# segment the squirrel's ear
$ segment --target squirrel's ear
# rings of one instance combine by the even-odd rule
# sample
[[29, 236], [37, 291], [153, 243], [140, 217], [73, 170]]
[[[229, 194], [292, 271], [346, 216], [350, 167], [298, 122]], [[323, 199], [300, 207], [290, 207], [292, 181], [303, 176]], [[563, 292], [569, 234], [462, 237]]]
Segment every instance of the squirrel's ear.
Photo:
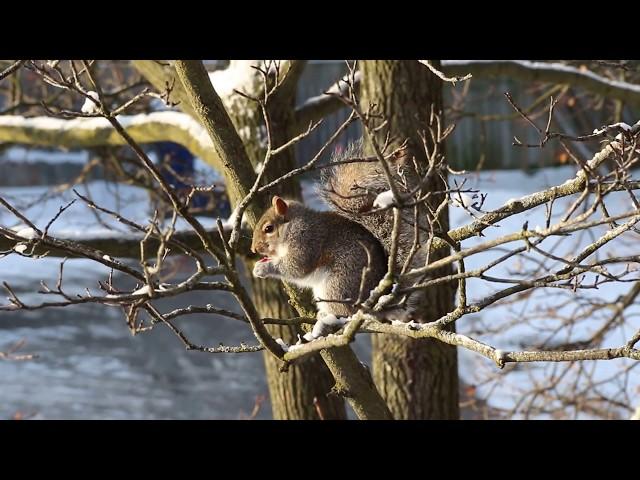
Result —
[[288, 206], [286, 202], [281, 198], [277, 196], [273, 196], [272, 204], [277, 214], [281, 216], [285, 216], [287, 212], [288, 208]]

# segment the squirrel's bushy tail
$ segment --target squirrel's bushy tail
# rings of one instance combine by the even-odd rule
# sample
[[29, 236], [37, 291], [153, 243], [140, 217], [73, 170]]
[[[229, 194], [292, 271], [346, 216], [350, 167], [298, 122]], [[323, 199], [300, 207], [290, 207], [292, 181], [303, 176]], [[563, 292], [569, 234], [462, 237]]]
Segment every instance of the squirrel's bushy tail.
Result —
[[393, 223], [393, 215], [392, 210], [370, 214], [377, 196], [390, 188], [379, 161], [374, 157], [367, 157], [364, 153], [363, 141], [361, 139], [352, 143], [343, 151], [331, 157], [331, 167], [323, 169], [319, 190], [319, 194], [329, 206], [342, 215], [364, 226], [381, 242], [387, 251], [390, 245], [391, 231]]
[[[381, 242], [388, 254], [391, 244], [393, 224], [393, 209], [378, 211], [372, 207], [379, 194], [390, 190], [389, 182], [377, 158], [365, 155], [362, 138], [350, 145], [342, 152], [333, 156], [331, 160], [331, 167], [323, 169], [319, 190], [319, 194], [327, 204], [340, 214], [364, 226]], [[412, 178], [413, 167], [406, 164], [406, 157], [400, 156], [390, 161], [393, 176], [400, 191], [405, 190], [416, 182]], [[413, 241], [413, 213], [411, 208], [402, 214], [404, 219], [400, 234], [399, 257], [403, 257], [404, 253]], [[402, 182], [398, 173], [402, 171]]]

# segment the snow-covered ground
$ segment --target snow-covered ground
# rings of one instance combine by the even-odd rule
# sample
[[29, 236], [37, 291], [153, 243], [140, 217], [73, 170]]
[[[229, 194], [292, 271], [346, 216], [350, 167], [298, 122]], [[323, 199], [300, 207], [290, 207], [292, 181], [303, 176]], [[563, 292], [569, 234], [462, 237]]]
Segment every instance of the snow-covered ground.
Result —
[[[52, 225], [49, 230], [50, 235], [71, 239], [77, 239], [100, 236], [110, 237], [134, 234], [135, 230], [121, 223], [111, 216], [90, 208], [70, 190], [59, 194], [49, 195], [47, 187], [33, 187], [1, 188], [2, 195], [16, 206], [27, 206], [26, 210], [21, 210], [38, 228], [43, 228], [58, 212], [59, 208], [76, 199], [75, 203], [64, 212]], [[79, 193], [92, 200], [101, 207], [118, 212], [121, 216], [143, 225], [147, 224], [151, 213], [148, 192], [139, 188], [106, 181], [95, 181], [74, 187]], [[0, 224], [6, 227], [14, 227], [22, 223], [4, 208], [0, 213]], [[199, 218], [206, 227], [215, 225], [215, 218]], [[182, 219], [177, 219], [176, 230], [188, 228], [188, 224]]]
[[[460, 333], [472, 332], [476, 338], [504, 350], [533, 349], [540, 339], [550, 337], [550, 332], [559, 325], [558, 321], [544, 316], [549, 311], [558, 316], [567, 315], [590, 306], [583, 303], [579, 305], [571, 299], [576, 297], [570, 290], [537, 289], [525, 299], [511, 305], [497, 305], [478, 314], [464, 317], [455, 324]], [[572, 167], [552, 169], [544, 169], [532, 176], [516, 171], [497, 171], [468, 176], [465, 186], [488, 194], [482, 210], [492, 210], [515, 198], [562, 183], [576, 174]], [[506, 379], [478, 389], [480, 396], [490, 395], [490, 405], [511, 408], [520, 397], [520, 389], [525, 390], [537, 383], [542, 384], [558, 368], [557, 364], [532, 364], [509, 373]], [[482, 238], [471, 238], [462, 242], [464, 248], [522, 229], [523, 222], [528, 221], [529, 229], [544, 228], [546, 211], [543, 206], [499, 222], [499, 227], [486, 229]], [[599, 380], [612, 377], [615, 381], [607, 382], [600, 386], [600, 392], [623, 402], [621, 387], [615, 380], [623, 381], [623, 377], [616, 378], [617, 373], [638, 362], [620, 359], [611, 361], [592, 363], [587, 368], [594, 368], [594, 379]], [[554, 254], [561, 257], [574, 255], [606, 231], [607, 225], [591, 229], [596, 236], [574, 234], [569, 237], [550, 237], [539, 246], [546, 249], [560, 242]], [[496, 368], [490, 361], [463, 349], [459, 349], [462, 377], [468, 384], [477, 384], [482, 378], [495, 373]], [[563, 328], [551, 339], [559, 343], [584, 339], [595, 332], [612, 314], [610, 310], [606, 310], [570, 328]], [[640, 326], [639, 308], [633, 304], [625, 313], [625, 325], [605, 337], [605, 345], [613, 347], [623, 346]], [[600, 250], [598, 259], [614, 253], [619, 255], [638, 255], [638, 235], [629, 231]], [[580, 295], [594, 301], [613, 301], [633, 287], [633, 283], [613, 283], [600, 286], [597, 290], [583, 290]], [[509, 286], [501, 283], [493, 284], [476, 279], [469, 279], [467, 286], [470, 303]], [[495, 277], [512, 277], [517, 270], [532, 265], [520, 256], [486, 272]], [[608, 197], [607, 206], [611, 215], [628, 211], [634, 207], [626, 193], [615, 193]], [[466, 261], [466, 270], [478, 268], [503, 255], [504, 251], [494, 250], [469, 257]], [[455, 228], [469, 222], [469, 214], [462, 208], [450, 208], [451, 224]], [[640, 376], [636, 373], [623, 388], [631, 398], [638, 398]], [[552, 219], [558, 219], [575, 196], [557, 200]], [[538, 275], [543, 275], [561, 267], [558, 263], [547, 261], [546, 266]], [[522, 322], [525, 316], [536, 312], [541, 316], [531, 325]], [[592, 283], [594, 276], [589, 274], [584, 283]], [[610, 270], [620, 273], [625, 265]], [[504, 245], [513, 248], [522, 244]], [[489, 329], [491, 333], [477, 334]], [[570, 373], [565, 380], [569, 384]]]
[[[543, 337], [559, 343], [585, 339], [594, 333], [612, 314], [608, 309], [569, 328], [562, 328], [554, 337], [549, 333], [560, 324], [544, 314], [552, 310], [555, 316], [569, 315], [573, 312], [586, 309], [590, 305], [578, 304], [571, 299], [573, 294], [564, 290], [537, 289], [522, 301], [511, 304], [497, 304], [475, 315], [465, 316], [456, 323], [457, 330], [503, 350], [532, 350]], [[482, 397], [488, 396], [490, 405], [503, 408], [512, 408], [521, 397], [521, 391], [530, 389], [533, 384], [543, 384], [558, 368], [558, 364], [529, 364], [501, 377], [500, 381], [482, 385], [485, 379], [497, 373], [496, 364], [472, 352], [459, 348], [459, 357], [462, 378], [466, 384], [477, 386], [477, 394]], [[533, 174], [510, 170], [489, 171], [453, 177], [460, 184], [466, 179], [463, 188], [476, 190], [487, 195], [482, 210], [491, 211], [513, 199], [560, 184], [575, 176], [575, 168], [567, 167], [542, 169]], [[624, 358], [611, 361], [591, 363], [587, 368], [594, 368], [593, 378], [600, 380], [614, 378], [599, 387], [602, 393], [624, 403], [623, 390], [640, 404], [640, 374], [631, 375], [627, 384], [621, 387], [624, 380], [621, 372], [638, 363]], [[545, 228], [546, 208], [542, 206], [499, 222], [497, 226], [486, 229], [483, 237], [473, 237], [462, 242], [463, 248], [520, 230], [526, 220], [530, 230]], [[614, 347], [623, 346], [640, 326], [640, 307], [633, 305], [626, 309], [624, 325], [605, 337], [604, 345]], [[638, 255], [638, 235], [629, 231], [598, 251], [598, 259], [614, 252], [618, 255]], [[594, 301], [613, 301], [633, 287], [633, 283], [613, 283], [602, 285], [596, 290], [581, 291], [581, 296]], [[468, 302], [472, 302], [511, 285], [469, 278], [467, 282]], [[574, 255], [597, 238], [587, 235], [574, 234], [569, 237], [563, 237], [554, 253], [559, 256]], [[514, 274], [532, 264], [519, 256], [488, 271], [490, 276], [513, 278]], [[464, 262], [468, 271], [485, 265], [503, 255], [506, 251], [496, 249], [468, 257]], [[614, 193], [607, 197], [607, 207], [611, 215], [628, 211], [634, 207], [626, 193]], [[450, 212], [450, 225], [454, 228], [468, 224], [473, 220], [465, 209], [455, 206], [455, 200]], [[556, 200], [552, 219], [558, 219], [576, 196]], [[322, 206], [314, 188], [304, 188], [305, 202]], [[539, 276], [559, 268], [559, 264], [547, 261]], [[558, 241], [558, 237], [550, 237], [540, 244], [541, 248], [548, 249]], [[607, 225], [590, 229], [598, 237], [607, 230]], [[524, 317], [535, 313], [539, 315], [532, 324], [524, 323]], [[512, 243], [503, 246], [512, 249], [523, 244]], [[611, 268], [611, 272], [621, 272], [624, 266]], [[593, 282], [593, 275], [587, 275], [585, 283]], [[569, 386], [570, 373], [565, 380]], [[564, 299], [566, 305], [558, 307]]]
[[[25, 339], [26, 344], [18, 353], [35, 353], [39, 358], [23, 362], [0, 360], [0, 418], [8, 418], [19, 412], [27, 417], [49, 419], [71, 418], [146, 419], [168, 418], [175, 419], [234, 419], [250, 413], [257, 398], [267, 393], [261, 355], [204, 355], [186, 351], [180, 341], [167, 329], [161, 328], [135, 337], [131, 336], [124, 322], [121, 310], [97, 305], [82, 306], [32, 312], [0, 312], [0, 352]], [[57, 279], [60, 259], [44, 258], [36, 260], [10, 255], [0, 259], [0, 283], [6, 281], [24, 302], [52, 301], [36, 293], [42, 279], [53, 287]], [[63, 238], [80, 238], [100, 235], [115, 238], [133, 234], [130, 229], [107, 215], [92, 211], [79, 199], [50, 227], [50, 233]], [[149, 217], [148, 193], [137, 188], [97, 181], [76, 188], [82, 194], [91, 198], [98, 204], [143, 224]], [[195, 315], [181, 320], [181, 326], [196, 343], [215, 346], [220, 342], [232, 345], [254, 342], [251, 331], [233, 321], [209, 315]], [[71, 192], [51, 197], [46, 187], [0, 188], [0, 194], [16, 206], [27, 207], [22, 211], [41, 229], [63, 206], [76, 196]], [[104, 266], [88, 260], [72, 259], [65, 262], [63, 287], [69, 293], [81, 293], [87, 286], [93, 293], [98, 292], [97, 281], [106, 279], [109, 272]], [[239, 310], [231, 297], [197, 291], [177, 300], [169, 299], [161, 301], [163, 312], [190, 304], [201, 305], [212, 303], [221, 308]], [[21, 223], [3, 208], [0, 212], [0, 225], [13, 228]], [[259, 411], [258, 418], [270, 418], [268, 400]], [[203, 218], [205, 226], [211, 226], [215, 219]], [[122, 286], [125, 280], [116, 276], [116, 283]], [[177, 260], [178, 275], [184, 275]], [[3, 291], [1, 304], [7, 303]]]
[[[532, 348], [540, 333], [534, 327], [518, 321], [526, 314], [538, 311], [543, 315], [547, 308], [562, 300], [555, 291], [540, 289], [518, 304], [495, 306], [476, 315], [464, 317], [456, 324], [458, 330], [504, 350]], [[549, 377], [556, 365], [528, 366], [515, 370], [496, 383], [482, 385], [483, 378], [496, 373], [495, 364], [474, 353], [459, 349], [462, 378], [467, 384], [477, 385], [479, 396], [488, 396], [490, 405], [506, 408], [512, 407], [519, 397], [519, 391]], [[509, 200], [561, 183], [575, 175], [574, 168], [567, 167], [556, 169], [544, 169], [531, 176], [519, 171], [493, 171], [467, 175], [466, 188], [473, 188], [488, 194], [482, 210], [490, 210], [500, 206]], [[93, 211], [78, 200], [51, 226], [50, 233], [65, 238], [79, 238], [98, 235], [109, 236], [132, 235], [130, 229], [102, 213], [98, 222]], [[5, 281], [15, 287], [25, 300], [33, 299], [40, 279], [54, 284], [58, 273], [59, 259], [44, 258], [36, 261], [12, 255], [0, 259], [0, 281]], [[95, 202], [143, 224], [149, 215], [147, 194], [139, 189], [97, 181], [78, 188], [81, 194], [89, 194]], [[27, 216], [41, 228], [57, 213], [58, 208], [75, 197], [71, 192], [48, 198], [44, 187], [23, 188], [1, 188], [3, 197], [15, 204], [26, 206]], [[499, 226], [486, 229], [484, 237], [464, 240], [463, 247], [521, 229], [526, 219], [531, 230], [544, 225], [545, 208], [541, 207], [501, 222]], [[66, 286], [80, 289], [106, 277], [106, 267], [85, 260], [68, 260], [65, 266]], [[637, 306], [631, 306], [625, 326], [606, 338], [605, 344], [619, 347], [639, 325]], [[588, 293], [595, 299], [614, 299], [628, 290], [633, 284], [606, 284]], [[556, 341], [577, 340], [596, 330], [602, 322], [595, 319], [574, 326], [568, 335], [555, 337]], [[467, 284], [470, 302], [505, 286], [471, 279]], [[596, 378], [607, 378], [630, 365], [631, 361], [616, 360], [594, 364]], [[575, 235], [564, 240], [556, 255], [575, 253], [593, 238]], [[635, 234], [626, 234], [613, 243], [616, 253], [637, 253]], [[41, 324], [39, 330], [51, 337], [50, 341], [62, 345], [74, 340], [57, 334], [74, 325], [47, 327]], [[512, 276], [514, 270], [522, 266], [522, 260], [513, 259], [487, 272], [498, 277]], [[467, 270], [478, 267], [501, 255], [499, 250], [468, 257], [466, 264]], [[33, 330], [25, 331], [26, 321], [17, 336], [15, 329], [3, 329], [1, 345], [19, 336], [33, 339], [39, 333]], [[616, 194], [609, 203], [611, 215], [630, 208], [630, 201], [622, 194]], [[461, 208], [453, 207], [450, 214], [452, 228], [470, 222], [468, 214]], [[320, 207], [312, 183], [303, 181], [305, 201]], [[640, 383], [640, 377], [635, 374], [623, 388], [630, 397], [636, 396]], [[0, 224], [5, 227], [15, 227], [21, 223], [5, 211], [0, 211]], [[601, 386], [603, 393], [620, 397], [619, 385], [609, 382]], [[228, 327], [236, 329], [245, 340], [251, 340], [250, 332], [242, 325]], [[556, 323], [549, 318], [536, 322], [537, 327], [553, 328]], [[556, 200], [555, 212], [561, 212], [571, 199]], [[556, 310], [556, 314], [567, 313], [578, 306], [570, 304]], [[17, 368], [15, 363], [0, 363], [0, 371]], [[206, 303], [217, 303], [216, 293], [207, 293]], [[558, 239], [551, 238], [542, 243], [543, 248], [553, 245]], [[262, 376], [262, 371], [254, 365], [251, 375]], [[92, 315], [101, 316], [103, 310], [92, 309]], [[230, 357], [225, 364], [229, 369], [235, 360]], [[100, 322], [92, 321], [93, 328], [103, 328]], [[214, 219], [202, 219], [206, 225], [213, 225]], [[101, 369], [99, 362], [92, 362], [94, 368]], [[600, 227], [595, 232], [603, 232], [606, 227]], [[187, 228], [181, 222], [177, 228]], [[602, 255], [613, 248], [608, 246]], [[112, 317], [114, 309], [108, 309]], [[43, 312], [40, 318], [48, 316]]]
[[[140, 233], [110, 215], [91, 208], [70, 190], [52, 195], [48, 187], [35, 186], [30, 187], [0, 188], [0, 194], [21, 211], [41, 230], [58, 212], [60, 208], [76, 198], [75, 203], [62, 213], [49, 229], [49, 234], [59, 238], [75, 240], [86, 238], [140, 238]], [[140, 188], [104, 181], [95, 181], [75, 187], [78, 192], [101, 207], [117, 212], [125, 218], [146, 227], [152, 213], [147, 192]], [[33, 287], [43, 280], [50, 285], [54, 285], [58, 276], [60, 259], [48, 258], [33, 259], [15, 255], [0, 257], [0, 281], [6, 281], [19, 293], [22, 300], [32, 302], [45, 301], [43, 296], [34, 292], [39, 289]], [[69, 293], [80, 293], [88, 286], [93, 293], [98, 293], [97, 281], [105, 279], [110, 269], [92, 260], [74, 259], [66, 262], [64, 269], [65, 286]], [[24, 226], [22, 222], [2, 207], [0, 211], [0, 225], [18, 230]], [[202, 224], [208, 228], [215, 227], [216, 219], [209, 217], [198, 217]], [[176, 231], [191, 229], [183, 219], [177, 219]]]

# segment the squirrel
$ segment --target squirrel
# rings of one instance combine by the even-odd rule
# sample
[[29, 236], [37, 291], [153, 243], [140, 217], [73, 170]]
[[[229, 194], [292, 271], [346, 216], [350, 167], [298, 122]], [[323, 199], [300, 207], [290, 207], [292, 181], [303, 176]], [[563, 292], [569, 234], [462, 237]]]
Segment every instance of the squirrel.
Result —
[[[340, 154], [331, 158], [331, 165], [323, 173], [319, 186], [319, 194], [334, 211], [315, 211], [296, 201], [273, 197], [271, 206], [263, 215], [254, 229], [251, 251], [264, 257], [254, 265], [253, 276], [261, 278], [277, 278], [302, 287], [311, 288], [317, 301], [318, 319], [329, 314], [341, 317], [352, 315], [356, 310], [355, 304], [365, 300], [387, 272], [393, 225], [393, 209], [376, 212], [375, 201], [379, 194], [389, 190], [389, 184], [378, 161], [362, 154], [362, 140], [352, 144]], [[403, 214], [396, 263], [397, 268], [402, 268], [414, 242], [414, 212], [412, 207], [409, 214]], [[411, 165], [404, 154], [392, 159], [399, 186], [406, 192], [416, 185], [418, 177], [411, 173]], [[412, 267], [424, 261], [425, 255], [413, 255]], [[408, 321], [407, 315], [398, 317]], [[346, 158], [351, 163], [343, 163]]]
[[275, 278], [284, 280], [300, 287], [311, 288], [316, 299], [319, 316], [330, 314], [343, 318], [355, 313], [354, 303], [367, 298], [370, 291], [376, 286], [387, 270], [387, 257], [380, 242], [362, 226], [334, 212], [321, 212], [310, 209], [298, 202], [275, 196], [272, 201], [272, 205], [263, 215], [254, 229], [251, 250], [264, 256], [254, 266], [253, 275], [259, 278]]

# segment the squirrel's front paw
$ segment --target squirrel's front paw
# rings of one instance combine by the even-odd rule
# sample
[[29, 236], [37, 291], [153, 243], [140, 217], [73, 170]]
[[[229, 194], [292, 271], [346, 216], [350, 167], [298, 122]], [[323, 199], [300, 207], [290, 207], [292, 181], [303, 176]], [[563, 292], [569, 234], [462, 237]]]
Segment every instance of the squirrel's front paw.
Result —
[[259, 278], [266, 278], [272, 273], [273, 267], [271, 261], [260, 261], [255, 263], [253, 270], [253, 276]]

